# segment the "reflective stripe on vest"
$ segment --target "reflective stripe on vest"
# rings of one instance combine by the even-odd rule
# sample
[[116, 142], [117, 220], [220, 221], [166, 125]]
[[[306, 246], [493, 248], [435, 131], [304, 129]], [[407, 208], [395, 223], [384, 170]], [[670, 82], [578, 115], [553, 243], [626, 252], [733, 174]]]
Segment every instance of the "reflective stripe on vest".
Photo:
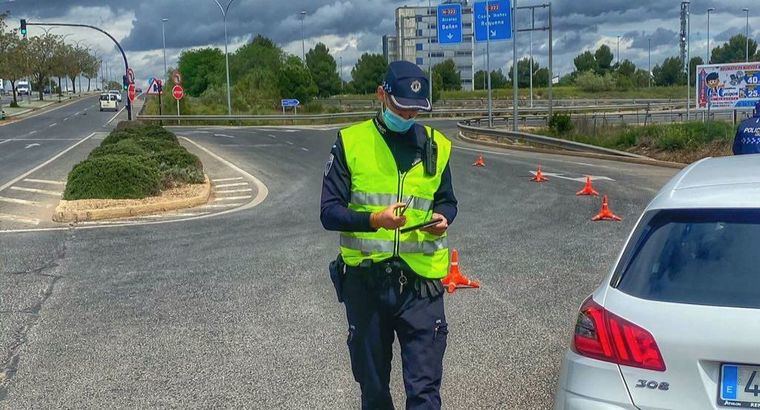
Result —
[[[410, 207], [404, 214], [407, 220], [406, 227], [429, 221], [432, 217], [435, 194], [440, 186], [442, 175], [448, 163], [451, 152], [451, 143], [441, 134], [426, 127], [428, 138], [433, 138], [438, 148], [435, 175], [426, 175], [422, 161], [418, 161], [405, 173], [399, 173], [394, 156], [373, 121], [369, 120], [341, 130], [340, 135], [343, 145], [348, 169], [351, 176], [351, 198], [348, 205], [350, 209], [360, 212], [378, 212], [397, 202], [405, 203], [412, 196]], [[367, 259], [377, 263], [397, 255], [418, 275], [429, 278], [444, 278], [448, 271], [449, 255], [446, 234], [439, 236], [419, 230], [402, 234], [399, 230], [387, 230], [382, 228], [371, 232], [345, 232], [341, 234], [340, 247], [342, 257], [348, 266], [357, 266]]]

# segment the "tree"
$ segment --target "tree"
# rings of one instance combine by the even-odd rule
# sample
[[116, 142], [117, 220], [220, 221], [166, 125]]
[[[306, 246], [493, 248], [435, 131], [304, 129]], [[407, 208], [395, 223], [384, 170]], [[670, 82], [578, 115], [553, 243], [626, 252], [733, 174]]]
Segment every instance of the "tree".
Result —
[[[525, 58], [518, 61], [518, 87], [529, 87], [530, 83], [530, 58]], [[510, 84], [513, 84], [513, 67], [510, 67], [509, 74], [509, 80]], [[533, 65], [533, 69], [535, 73], [539, 68], [539, 64], [534, 60]]]
[[606, 45], [601, 45], [596, 51], [594, 55], [597, 66], [597, 74], [603, 74], [610, 71], [612, 62], [614, 58], [610, 48]]
[[383, 81], [387, 68], [387, 62], [382, 54], [376, 54], [364, 53], [359, 59], [351, 72], [352, 78], [352, 85], [357, 93], [374, 93], [377, 88]]
[[258, 69], [266, 71], [275, 72], [279, 71], [285, 58], [283, 51], [270, 39], [261, 35], [257, 35], [250, 43], [243, 46], [230, 56], [230, 74], [232, 82], [236, 82], [252, 70]]
[[15, 31], [6, 32], [5, 14], [0, 14], [0, 75], [11, 82], [13, 100], [12, 105], [16, 107], [17, 103], [16, 82], [29, 74], [28, 57], [26, 42], [19, 39]]
[[638, 68], [635, 72], [631, 78], [633, 85], [640, 88], [644, 87], [648, 87], [650, 84], [650, 74], [646, 70]]
[[56, 47], [59, 41], [58, 37], [49, 34], [39, 37], [33, 37], [28, 40], [28, 52], [30, 65], [29, 65], [33, 80], [37, 84], [39, 99], [41, 102], [43, 99], [43, 89], [42, 85], [47, 77], [53, 70], [53, 65]]
[[[713, 64], [744, 62], [746, 57], [746, 45], [747, 37], [741, 34], [731, 37], [727, 43], [717, 47], [712, 50], [710, 63]], [[749, 56], [752, 57], [758, 50], [758, 44], [755, 40], [751, 39], [749, 41]]]
[[[502, 69], [491, 71], [491, 79], [492, 89], [496, 89], [503, 88], [507, 87], [508, 83], [507, 77], [503, 73], [501, 70]], [[487, 82], [486, 71], [480, 70], [475, 73], [474, 84], [476, 90], [483, 89], [487, 89]]]
[[684, 85], [686, 80], [686, 75], [682, 69], [681, 60], [677, 57], [670, 57], [664, 60], [662, 66], [658, 65], [653, 68], [653, 73], [656, 84], [661, 86]]
[[617, 69], [618, 74], [622, 76], [627, 77], [632, 79], [636, 71], [637, 67], [630, 60], [626, 59], [621, 62]]
[[308, 69], [300, 58], [292, 55], [286, 58], [282, 68], [278, 74], [278, 82], [281, 98], [293, 98], [298, 99], [303, 105], [309, 102], [318, 94], [318, 89], [312, 78]]
[[575, 57], [574, 62], [575, 67], [577, 72], [581, 72], [592, 71], [596, 72], [598, 70], [598, 66], [594, 55], [589, 51], [585, 51], [585, 52]]
[[82, 75], [88, 80], [87, 91], [89, 92], [91, 88], [91, 79], [96, 78], [100, 69], [100, 62], [95, 56], [88, 53], [84, 62], [82, 71]]
[[448, 59], [432, 67], [433, 72], [441, 76], [441, 88], [446, 91], [453, 90], [461, 90], [461, 77], [460, 72], [456, 70], [456, 64], [452, 59]]
[[319, 43], [306, 54], [306, 62], [310, 72], [319, 90], [318, 95], [323, 98], [331, 96], [340, 93], [341, 81], [337, 71], [337, 65], [334, 58], [330, 55], [329, 50], [324, 43]]
[[539, 87], [548, 87], [549, 81], [549, 72], [548, 68], [544, 67], [537, 70], [534, 75], [534, 86]]
[[693, 84], [692, 85], [696, 84], [696, 76], [697, 66], [699, 65], [703, 65], [704, 63], [703, 59], [701, 57], [697, 56], [698, 57], [692, 57], [690, 61], [690, 77], [689, 84]]
[[219, 85], [223, 83], [225, 68], [225, 61], [223, 53], [218, 48], [205, 48], [200, 50], [185, 51], [181, 54], [178, 62], [179, 70], [183, 76], [183, 85], [187, 93], [192, 96], [198, 97], [212, 85]]

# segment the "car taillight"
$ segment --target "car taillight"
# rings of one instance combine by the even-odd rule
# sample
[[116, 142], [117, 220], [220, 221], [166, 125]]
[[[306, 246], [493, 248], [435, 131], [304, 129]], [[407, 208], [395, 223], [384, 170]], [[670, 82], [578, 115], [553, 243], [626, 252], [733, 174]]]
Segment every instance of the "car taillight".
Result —
[[582, 305], [577, 319], [573, 341], [573, 350], [579, 354], [596, 359], [623, 365], [658, 371], [662, 371], [666, 369], [664, 361], [654, 338], [647, 330], [606, 310], [589, 297]]

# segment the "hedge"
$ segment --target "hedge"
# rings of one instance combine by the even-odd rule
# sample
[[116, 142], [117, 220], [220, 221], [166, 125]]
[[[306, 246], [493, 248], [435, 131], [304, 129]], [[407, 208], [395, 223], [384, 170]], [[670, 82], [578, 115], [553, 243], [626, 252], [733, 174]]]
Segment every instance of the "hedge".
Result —
[[95, 199], [140, 199], [150, 196], [159, 195], [161, 188], [160, 174], [147, 157], [136, 155], [106, 155], [101, 157], [90, 158], [76, 165], [69, 175], [63, 199], [68, 200]]

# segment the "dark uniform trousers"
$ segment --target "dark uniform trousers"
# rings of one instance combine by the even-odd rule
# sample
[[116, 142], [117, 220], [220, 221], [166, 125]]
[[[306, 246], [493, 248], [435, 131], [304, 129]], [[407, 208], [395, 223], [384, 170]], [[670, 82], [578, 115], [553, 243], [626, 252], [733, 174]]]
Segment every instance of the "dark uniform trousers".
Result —
[[409, 281], [401, 290], [399, 280], [402, 271], [400, 267], [391, 263], [380, 263], [368, 268], [349, 268], [344, 280], [342, 292], [346, 308], [349, 327], [347, 343], [350, 354], [353, 376], [361, 386], [362, 409], [394, 409], [389, 387], [394, 337], [394, 331], [400, 342], [407, 409], [437, 409], [441, 408], [440, 389], [442, 374], [442, 361], [446, 347], [448, 330], [444, 312], [443, 289], [439, 281], [427, 280], [407, 271], [403, 272]]

